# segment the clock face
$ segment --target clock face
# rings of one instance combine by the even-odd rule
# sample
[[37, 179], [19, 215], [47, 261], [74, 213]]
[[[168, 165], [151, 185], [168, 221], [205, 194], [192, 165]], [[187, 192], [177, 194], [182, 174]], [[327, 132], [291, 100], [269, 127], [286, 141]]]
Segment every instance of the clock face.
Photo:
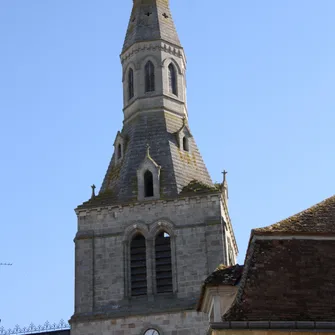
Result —
[[144, 335], [160, 335], [158, 331], [154, 329], [148, 329], [145, 333]]

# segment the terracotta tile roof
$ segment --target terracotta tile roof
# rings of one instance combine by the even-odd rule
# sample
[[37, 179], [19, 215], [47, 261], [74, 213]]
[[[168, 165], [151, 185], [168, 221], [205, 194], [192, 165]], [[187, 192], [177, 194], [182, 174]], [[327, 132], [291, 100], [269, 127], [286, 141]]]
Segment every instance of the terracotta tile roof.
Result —
[[335, 233], [335, 196], [333, 196], [309, 208], [280, 222], [267, 227], [255, 229], [253, 230], [253, 234], [278, 233], [312, 233], [314, 234]]
[[223, 321], [335, 321], [335, 240], [290, 239], [282, 240], [274, 239], [258, 240], [252, 242], [251, 251], [247, 257], [245, 269], [235, 301], [230, 309], [223, 317]]
[[227, 285], [234, 286], [238, 284], [241, 278], [243, 270], [243, 265], [237, 265], [232, 266], [228, 267], [224, 265], [220, 265], [212, 274], [207, 277], [202, 286], [201, 291], [200, 298], [197, 305], [197, 310], [200, 311], [203, 300], [205, 295], [206, 287], [213, 286], [218, 286]]
[[223, 265], [220, 266], [209, 276], [207, 278], [204, 282], [205, 287], [206, 286], [210, 286], [210, 285], [214, 286], [219, 285], [230, 285], [234, 286], [238, 283], [241, 278], [243, 270], [243, 264], [242, 266], [237, 264], [233, 266], [227, 267]]
[[[223, 317], [223, 321], [335, 321], [335, 238], [332, 240], [332, 235], [335, 231], [335, 197], [332, 197], [298, 214], [271, 226], [253, 230], [251, 236], [239, 289], [235, 300], [230, 309]], [[290, 237], [293, 235], [305, 235]]]

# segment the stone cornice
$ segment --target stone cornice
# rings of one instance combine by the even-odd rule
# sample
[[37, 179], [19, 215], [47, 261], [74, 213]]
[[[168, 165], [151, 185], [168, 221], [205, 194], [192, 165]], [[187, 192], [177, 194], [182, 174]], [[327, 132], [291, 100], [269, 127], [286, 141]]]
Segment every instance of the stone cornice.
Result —
[[177, 57], [182, 58], [185, 69], [186, 67], [187, 62], [186, 57], [183, 48], [174, 45], [160, 40], [156, 40], [158, 41], [147, 42], [143, 42], [137, 43], [135, 44], [123, 53], [120, 55], [121, 63], [122, 64], [134, 55], [142, 51], [163, 51]]
[[[131, 114], [131, 115], [124, 119], [123, 123], [126, 123], [130, 121], [137, 116], [142, 113], [159, 112], [163, 111], [178, 116], [182, 118], [185, 116], [187, 117], [188, 112], [187, 111], [186, 105], [183, 103], [179, 103], [181, 102], [176, 100], [180, 105], [184, 105], [184, 110], [186, 111], [186, 116], [185, 114], [185, 113], [179, 113], [174, 110], [168, 108], [164, 106], [162, 106], [156, 107], [151, 109], [139, 110], [134, 113]], [[164, 98], [168, 96], [164, 96], [163, 94]], [[162, 96], [162, 95], [158, 95], [161, 96]]]
[[216, 198], [220, 199], [221, 193], [212, 193], [200, 195], [183, 197], [167, 199], [158, 200], [152, 201], [134, 202], [122, 204], [93, 206], [85, 208], [79, 206], [75, 210], [77, 216], [85, 216], [91, 212], [91, 211], [95, 211], [99, 212], [103, 210], [106, 210], [114, 212], [122, 212], [123, 208], [130, 207], [143, 207], [147, 206], [151, 207], [157, 205], [161, 205], [165, 206], [169, 203], [173, 203], [176, 205], [181, 205], [181, 203], [187, 204], [194, 201], [196, 202], [201, 199], [207, 198], [209, 200]]

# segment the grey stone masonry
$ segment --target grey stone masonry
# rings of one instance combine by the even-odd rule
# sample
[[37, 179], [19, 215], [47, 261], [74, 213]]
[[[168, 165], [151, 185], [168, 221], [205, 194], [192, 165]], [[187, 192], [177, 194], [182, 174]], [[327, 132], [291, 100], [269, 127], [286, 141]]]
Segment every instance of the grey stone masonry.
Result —
[[72, 335], [124, 335], [143, 335], [147, 329], [156, 329], [160, 335], [205, 335], [205, 329], [208, 328], [208, 317], [204, 314], [193, 311], [183, 311], [181, 312], [176, 312], [147, 315], [142, 317], [135, 316], [125, 319], [121, 318], [110, 320], [93, 320], [73, 325], [71, 332]]
[[[176, 313], [194, 310], [199, 297], [202, 282], [221, 263], [228, 264], [225, 245], [227, 238], [231, 238], [229, 223], [222, 209], [222, 196], [219, 192], [206, 195], [182, 198], [174, 200], [139, 203], [123, 206], [110, 206], [91, 208], [78, 208], [76, 212], [78, 217], [78, 232], [75, 240], [76, 248], [75, 313], [70, 322], [74, 325], [106, 318], [112, 320], [123, 318], [122, 322], [125, 328], [134, 323], [129, 318], [138, 318], [159, 313]], [[148, 295], [140, 297], [132, 297], [130, 287], [130, 268], [129, 257], [131, 240], [138, 232], [146, 238], [147, 258], [147, 281]], [[171, 238], [173, 286], [173, 292], [161, 294], [156, 293], [155, 270], [155, 238], [162, 231], [167, 232]], [[89, 332], [77, 333], [73, 328], [73, 334], [89, 334]], [[198, 314], [199, 319], [204, 319], [204, 315]], [[164, 332], [164, 334], [180, 334], [169, 332]]]
[[186, 59], [171, 16], [168, 0], [135, 0], [121, 57], [123, 92], [123, 126], [111, 144], [114, 151], [99, 193], [76, 208], [78, 230], [75, 239], [75, 310], [71, 320], [71, 335], [144, 335], [148, 329], [155, 329], [162, 335], [203, 335], [208, 327], [208, 315], [195, 311], [203, 281], [221, 264], [232, 265], [236, 263], [237, 247], [227, 207], [227, 185], [214, 185], [201, 156], [189, 126], [186, 96]]

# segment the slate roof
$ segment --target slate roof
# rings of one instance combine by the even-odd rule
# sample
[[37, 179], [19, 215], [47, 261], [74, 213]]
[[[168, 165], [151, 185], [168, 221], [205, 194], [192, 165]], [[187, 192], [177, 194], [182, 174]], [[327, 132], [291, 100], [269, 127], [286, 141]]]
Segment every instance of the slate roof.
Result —
[[305, 210], [282, 221], [278, 223], [271, 225], [267, 227], [255, 229], [253, 231], [254, 234], [277, 233], [305, 233], [322, 234], [335, 233], [335, 195]]
[[133, 7], [124, 43], [122, 53], [135, 43], [148, 41], [161, 40], [168, 42], [181, 47], [179, 39], [172, 17], [169, 6], [169, 0], [134, 0]]
[[[236, 298], [230, 310], [223, 316], [223, 320], [232, 322], [241, 321], [335, 321], [335, 241], [330, 238], [335, 226], [335, 197], [332, 197], [300, 213], [269, 227], [253, 230], [247, 253], [244, 270]], [[293, 237], [287, 236], [289, 232], [297, 235]]]
[[[221, 192], [213, 184], [193, 137], [189, 138], [190, 151], [187, 152], [179, 148], [177, 139], [175, 134], [183, 125], [183, 119], [163, 112], [149, 113], [143, 112], [130, 121], [124, 124], [124, 127], [121, 133], [126, 140], [124, 157], [120, 163], [115, 164], [115, 156], [112, 157], [98, 196], [83, 204], [83, 206], [90, 206], [136, 202], [138, 189], [137, 184], [137, 170], [140, 165], [146, 156], [147, 144], [150, 146], [150, 155], [155, 162], [161, 166], [160, 185], [160, 193], [161, 199], [168, 199], [175, 198], [179, 196], [190, 196], [199, 194]], [[200, 188], [202, 192], [197, 192]]]

